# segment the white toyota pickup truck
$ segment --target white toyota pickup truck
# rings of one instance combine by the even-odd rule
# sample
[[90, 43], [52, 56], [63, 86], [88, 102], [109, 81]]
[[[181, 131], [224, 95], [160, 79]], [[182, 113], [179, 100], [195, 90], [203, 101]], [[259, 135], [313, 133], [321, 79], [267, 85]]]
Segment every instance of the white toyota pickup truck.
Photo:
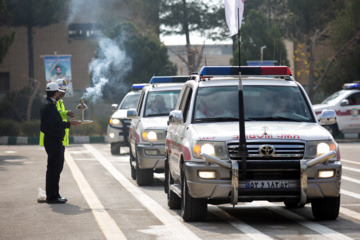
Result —
[[[166, 136], [165, 159], [165, 190], [167, 194], [168, 204], [171, 209], [181, 209], [181, 216], [186, 221], [201, 221], [206, 219], [207, 204], [221, 204], [228, 203], [235, 205], [239, 202], [249, 202], [259, 200], [266, 200], [272, 202], [283, 202], [286, 207], [302, 207], [311, 202], [313, 214], [316, 219], [332, 220], [337, 218], [339, 213], [341, 174], [342, 168], [338, 145], [328, 131], [320, 125], [333, 124], [337, 121], [334, 110], [323, 110], [319, 122], [303, 87], [293, 79], [289, 67], [241, 67], [241, 81], [239, 81], [240, 67], [206, 67], [202, 68], [201, 73], [192, 75], [182, 88], [175, 110], [170, 113], [168, 131]], [[243, 96], [244, 126], [245, 131], [240, 133], [239, 96]], [[242, 143], [239, 139], [245, 139]]]

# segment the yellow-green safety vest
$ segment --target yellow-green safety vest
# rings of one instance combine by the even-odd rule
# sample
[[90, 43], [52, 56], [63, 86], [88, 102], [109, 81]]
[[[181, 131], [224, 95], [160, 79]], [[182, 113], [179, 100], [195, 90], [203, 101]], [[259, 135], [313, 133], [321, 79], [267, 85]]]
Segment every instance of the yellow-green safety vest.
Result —
[[[57, 101], [57, 105], [56, 105], [59, 112], [62, 118], [62, 120], [66, 122], [68, 117], [67, 115], [68, 111], [64, 109], [66, 108], [65, 107], [63, 103], [63, 102], [62, 98], [61, 100]], [[63, 141], [63, 146], [68, 146], [69, 144], [69, 128], [66, 128], [65, 131], [65, 135]], [[39, 145], [42, 146], [44, 146], [44, 133], [40, 131]]]

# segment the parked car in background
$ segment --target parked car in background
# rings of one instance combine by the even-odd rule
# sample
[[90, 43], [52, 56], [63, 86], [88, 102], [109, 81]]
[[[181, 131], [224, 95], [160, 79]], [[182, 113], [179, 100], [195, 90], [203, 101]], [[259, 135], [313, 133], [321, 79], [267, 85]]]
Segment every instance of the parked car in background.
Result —
[[107, 138], [110, 145], [110, 150], [113, 155], [117, 155], [121, 153], [120, 152], [121, 147], [125, 146], [129, 146], [128, 138], [131, 119], [127, 119], [127, 110], [131, 108], [135, 108], [137, 104], [140, 94], [141, 89], [148, 84], [133, 84], [130, 92], [125, 95], [120, 104], [112, 104], [111, 108], [114, 112], [110, 118], [107, 128]]
[[347, 83], [343, 85], [343, 89], [336, 92], [327, 98], [320, 104], [312, 105], [318, 118], [320, 117], [322, 110], [327, 109], [331, 109], [335, 111], [337, 116], [337, 120], [336, 124], [324, 126], [334, 137], [340, 133], [360, 133], [360, 82], [355, 82], [353, 83]]

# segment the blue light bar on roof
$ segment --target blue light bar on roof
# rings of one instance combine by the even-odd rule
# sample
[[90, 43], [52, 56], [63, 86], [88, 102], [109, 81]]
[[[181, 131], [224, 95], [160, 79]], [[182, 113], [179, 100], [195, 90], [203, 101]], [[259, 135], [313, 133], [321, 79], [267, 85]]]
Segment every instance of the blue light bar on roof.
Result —
[[292, 74], [290, 70], [287, 66], [263, 66], [259, 67], [259, 66], [254, 67], [250, 66], [242, 66], [241, 68], [238, 66], [206, 66], [202, 68], [200, 72], [200, 76], [232, 76], [239, 75], [240, 70], [242, 76], [291, 76]]
[[183, 83], [187, 81], [189, 77], [187, 76], [155, 76], [151, 78], [150, 84], [161, 83]]
[[137, 90], [141, 90], [144, 86], [148, 85], [144, 83], [145, 84], [133, 84], [131, 88], [131, 90], [136, 91]]
[[360, 83], [346, 83], [343, 85], [343, 89], [360, 89]]

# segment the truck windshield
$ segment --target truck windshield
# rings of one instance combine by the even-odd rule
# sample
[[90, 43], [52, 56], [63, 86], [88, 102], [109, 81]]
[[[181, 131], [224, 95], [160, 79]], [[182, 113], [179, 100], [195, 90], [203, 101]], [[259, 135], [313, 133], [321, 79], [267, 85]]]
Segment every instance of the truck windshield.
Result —
[[136, 108], [137, 104], [140, 94], [135, 94], [137, 95], [126, 95], [124, 99], [122, 101], [119, 107], [119, 109], [125, 109]]
[[[299, 88], [298, 87], [270, 86], [245, 86], [243, 87], [245, 121], [284, 121], [307, 122], [314, 122], [311, 110]], [[197, 95], [193, 122], [237, 121], [239, 117], [238, 106], [238, 90], [237, 86], [232, 86], [220, 87], [209, 87], [199, 88]]]
[[342, 90], [338, 91], [334, 93], [325, 99], [322, 103], [323, 104], [330, 104], [339, 102], [339, 101], [347, 95], [349, 91], [345, 90]]
[[145, 108], [145, 112], [144, 116], [146, 117], [161, 116], [168, 116], [170, 112], [170, 111], [174, 110], [175, 107], [177, 102], [180, 91], [181, 90], [170, 90], [168, 91], [159, 91], [149, 92], [147, 98]]

